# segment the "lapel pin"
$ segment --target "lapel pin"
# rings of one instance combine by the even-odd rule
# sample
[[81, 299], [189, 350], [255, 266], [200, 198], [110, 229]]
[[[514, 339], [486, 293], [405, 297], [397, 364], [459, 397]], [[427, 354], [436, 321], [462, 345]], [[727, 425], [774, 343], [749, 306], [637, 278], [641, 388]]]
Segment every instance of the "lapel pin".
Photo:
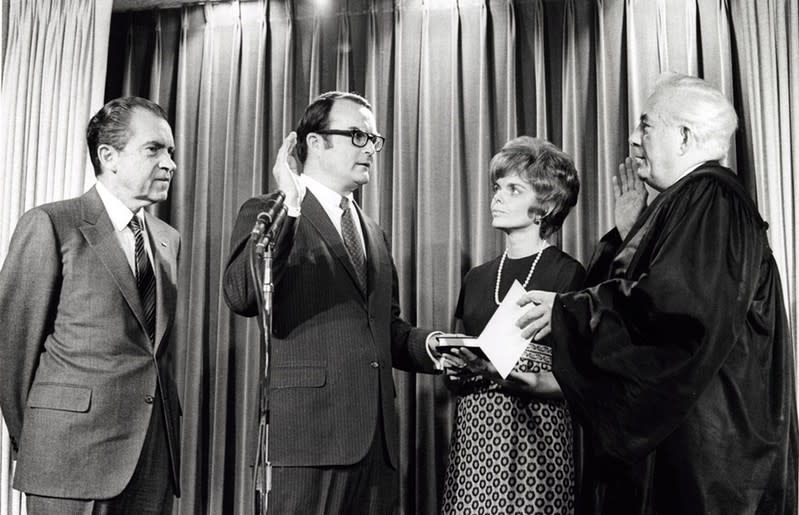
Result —
[[161, 241], [160, 244], [163, 247], [167, 247], [167, 242], [165, 241]]

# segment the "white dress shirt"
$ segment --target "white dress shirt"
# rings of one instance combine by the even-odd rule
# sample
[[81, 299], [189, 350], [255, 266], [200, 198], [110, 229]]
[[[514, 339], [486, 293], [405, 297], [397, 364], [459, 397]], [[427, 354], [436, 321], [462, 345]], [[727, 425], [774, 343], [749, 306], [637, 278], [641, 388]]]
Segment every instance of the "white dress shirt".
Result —
[[[303, 174], [300, 177], [307, 189], [310, 190], [320, 203], [340, 236], [342, 235], [341, 228], [341, 218], [343, 211], [340, 207], [342, 196], [338, 193], [314, 179]], [[364, 255], [368, 258], [365, 245], [365, 240], [361, 224], [355, 206], [355, 202], [352, 193], [346, 195], [350, 202], [350, 207], [349, 211], [355, 226]]]
[[125, 255], [131, 269], [135, 278], [136, 274], [135, 253], [135, 238], [132, 230], [128, 225], [133, 216], [137, 216], [140, 222], [145, 249], [152, 267], [154, 262], [146, 225], [143, 209], [139, 209], [135, 215], [112, 193], [100, 182], [98, 181], [95, 186], [108, 215], [115, 230], [115, 235]]

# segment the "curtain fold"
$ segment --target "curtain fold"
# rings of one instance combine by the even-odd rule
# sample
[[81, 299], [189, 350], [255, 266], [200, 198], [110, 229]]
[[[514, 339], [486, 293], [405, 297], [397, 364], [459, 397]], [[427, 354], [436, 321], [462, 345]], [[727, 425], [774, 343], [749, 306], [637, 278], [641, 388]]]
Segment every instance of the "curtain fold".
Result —
[[[2, 8], [8, 16], [8, 33], [4, 40], [0, 107], [0, 266], [6, 256], [9, 242], [17, 221], [24, 212], [37, 205], [79, 195], [94, 182], [87, 155], [85, 132], [87, 121], [102, 104], [105, 80], [112, 0], [33, 0], [27, 2], [6, 2]], [[0, 514], [16, 514], [24, 511], [23, 496], [11, 488], [14, 464], [11, 458], [11, 447], [4, 422], [0, 424]]]
[[596, 14], [589, 4], [576, 0], [566, 0], [564, 4], [565, 14], [563, 21], [562, 60], [562, 149], [573, 157], [576, 168], [580, 173], [580, 194], [577, 204], [565, 222], [562, 234], [563, 247], [584, 264], [590, 259], [595, 240], [586, 237], [596, 226], [599, 199], [597, 182], [605, 183], [608, 178], [607, 172], [597, 169], [596, 151], [597, 147], [596, 126], [596, 56], [594, 28], [590, 18]]
[[[149, 97], [166, 108], [174, 128], [178, 169], [169, 200], [153, 209], [182, 233], [180, 292], [169, 358], [182, 391], [183, 496], [176, 504], [176, 514], [250, 514], [253, 508], [252, 469], [257, 429], [258, 382], [262, 373], [257, 325], [229, 313], [219, 288], [237, 208], [250, 196], [272, 189], [271, 168], [277, 149], [312, 97], [328, 89], [343, 88], [365, 94], [374, 107], [378, 128], [388, 139], [369, 184], [359, 193], [363, 210], [379, 222], [389, 237], [399, 277], [401, 306], [406, 319], [421, 326], [450, 330], [462, 274], [502, 252], [503, 237], [490, 226], [488, 161], [508, 139], [523, 134], [548, 138], [574, 156], [582, 186], [578, 204], [555, 243], [585, 263], [595, 241], [613, 225], [610, 177], [628, 151], [627, 138], [658, 75], [666, 70], [698, 74], [721, 88], [734, 102], [742, 122], [730, 160], [771, 225], [769, 235], [781, 272], [796, 337], [796, 200], [799, 188], [793, 178], [799, 134], [794, 112], [798, 100], [799, 0], [729, 3], [725, 0], [458, 0], [351, 0], [339, 2], [248, 0], [114, 16], [109, 51], [106, 99], [129, 93]], [[4, 56], [0, 128], [4, 173], [0, 178], [0, 261], [19, 215], [35, 204], [79, 194], [85, 187], [85, 123], [100, 104], [90, 93], [106, 83], [97, 70], [98, 34], [109, 16], [110, 0], [40, 0], [10, 5], [9, 43]], [[396, 372], [397, 404], [401, 415], [400, 512], [437, 513], [452, 423], [451, 399], [440, 378]], [[9, 443], [4, 433], [0, 441], [0, 513], [16, 513], [21, 499], [10, 488]]]
[[737, 90], [740, 105], [739, 142], [744, 142], [739, 153], [739, 167], [747, 172], [747, 185], [756, 191], [756, 199], [765, 220], [770, 224], [769, 237], [781, 275], [795, 342], [799, 308], [797, 304], [797, 242], [796, 238], [798, 185], [793, 174], [799, 164], [799, 134], [796, 110], [799, 106], [799, 34], [799, 2], [788, 0], [770, 0], [756, 3], [733, 2], [730, 10], [739, 67]]

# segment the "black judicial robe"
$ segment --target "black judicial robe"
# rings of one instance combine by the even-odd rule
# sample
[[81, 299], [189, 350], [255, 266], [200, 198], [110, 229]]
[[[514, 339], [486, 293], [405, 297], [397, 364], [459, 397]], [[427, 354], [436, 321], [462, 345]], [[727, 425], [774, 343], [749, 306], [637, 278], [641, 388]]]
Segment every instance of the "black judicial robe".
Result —
[[706, 163], [660, 194], [643, 213], [623, 243], [615, 229], [601, 240], [588, 271], [588, 290], [558, 295], [552, 310], [553, 370], [573, 413], [589, 432], [592, 456], [587, 481], [593, 485], [589, 511], [610, 514], [691, 514], [796, 513], [797, 465], [797, 429], [792, 342], [784, 307], [779, 274], [766, 237], [767, 225], [731, 171], [715, 163]]

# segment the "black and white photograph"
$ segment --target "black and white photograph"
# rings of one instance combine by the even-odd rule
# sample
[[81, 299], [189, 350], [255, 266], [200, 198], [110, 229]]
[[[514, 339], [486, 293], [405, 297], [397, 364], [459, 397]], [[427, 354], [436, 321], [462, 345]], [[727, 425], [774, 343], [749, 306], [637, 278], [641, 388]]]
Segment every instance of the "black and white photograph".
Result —
[[797, 422], [799, 215], [799, 15], [799, 0], [0, 0], [0, 515], [799, 515], [799, 428]]

